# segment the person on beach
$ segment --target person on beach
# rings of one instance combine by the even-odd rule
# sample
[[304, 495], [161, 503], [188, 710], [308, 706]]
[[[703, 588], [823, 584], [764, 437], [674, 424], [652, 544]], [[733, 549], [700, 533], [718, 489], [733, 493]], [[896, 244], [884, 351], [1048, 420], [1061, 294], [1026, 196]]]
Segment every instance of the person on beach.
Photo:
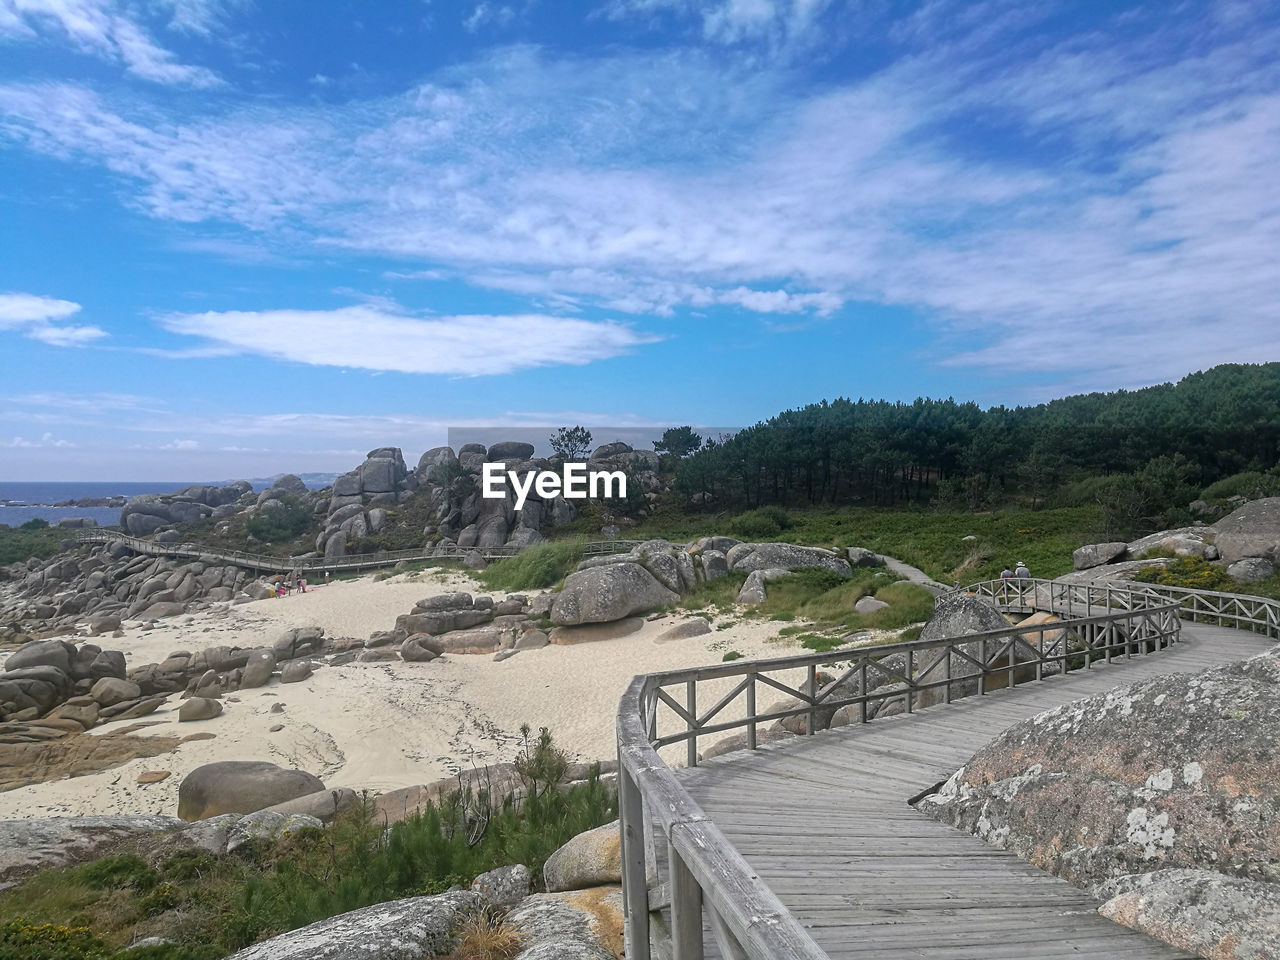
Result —
[[299, 582], [300, 588], [300, 593], [307, 593], [307, 581], [305, 578], [301, 578]]
[[1015, 576], [1013, 572], [1007, 564], [1002, 571], [1000, 577], [1002, 580], [1007, 579], [1011, 579]]
[[1015, 572], [1016, 577], [1020, 579], [1029, 579], [1031, 575], [1029, 570], [1024, 562], [1020, 561], [1017, 564]]
[[326, 586], [330, 584], [330, 572], [326, 570], [324, 573], [324, 581]]

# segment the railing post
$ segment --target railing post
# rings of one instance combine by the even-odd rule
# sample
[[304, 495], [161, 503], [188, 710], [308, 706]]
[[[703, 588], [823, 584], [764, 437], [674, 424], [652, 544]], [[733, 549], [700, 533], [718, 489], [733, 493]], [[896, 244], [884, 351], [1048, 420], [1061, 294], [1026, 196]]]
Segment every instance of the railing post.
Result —
[[906, 713], [909, 714], [913, 712], [913, 693], [914, 671], [914, 661], [913, 650], [908, 650], [905, 674], [907, 679], [906, 702]]
[[697, 766], [697, 704], [696, 681], [690, 679], [686, 684], [686, 709], [690, 718], [686, 723], [687, 731], [691, 734], [686, 742], [687, 752], [687, 766], [693, 768]]
[[806, 734], [811, 736], [816, 734], [816, 708], [813, 707], [812, 701], [816, 696], [817, 690], [816, 665], [811, 663], [807, 669], [808, 694], [811, 702], [811, 707], [806, 716]]
[[695, 879], [684, 863], [674, 843], [668, 843], [668, 855], [670, 871], [671, 897], [672, 960], [704, 960], [702, 912], [702, 891]]
[[[979, 695], [986, 695], [987, 662], [986, 639], [985, 637], [980, 640], [979, 661], [981, 665], [979, 679]], [[950, 655], [950, 644], [947, 649]]]
[[645, 817], [643, 799], [638, 787], [620, 752], [619, 759], [619, 821], [621, 837], [625, 954], [628, 960], [651, 960], [649, 936], [649, 911], [645, 849], [645, 833], [648, 827]]
[[747, 730], [747, 749], [754, 751], [757, 747], [757, 724], [754, 718], [756, 714], [756, 670], [752, 667], [748, 686], [746, 690], [746, 711], [748, 719]]

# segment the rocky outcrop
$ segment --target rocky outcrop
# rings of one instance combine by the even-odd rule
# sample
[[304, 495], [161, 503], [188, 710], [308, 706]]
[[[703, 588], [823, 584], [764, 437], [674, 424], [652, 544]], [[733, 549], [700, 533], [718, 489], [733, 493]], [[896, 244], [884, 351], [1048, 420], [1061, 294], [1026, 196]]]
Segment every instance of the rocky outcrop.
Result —
[[12, 624], [9, 637], [20, 640], [32, 635], [70, 634], [105, 635], [119, 628], [124, 621], [135, 619], [147, 620], [176, 615], [216, 603], [227, 602], [247, 591], [255, 581], [249, 572], [235, 566], [207, 560], [180, 562], [161, 557], [133, 556], [122, 543], [110, 543], [59, 554], [46, 561], [34, 559], [8, 567], [9, 579], [14, 582], [0, 602], [0, 621]]
[[551, 610], [551, 620], [558, 625], [571, 625], [609, 622], [652, 610], [677, 601], [679, 595], [665, 586], [648, 570], [637, 563], [624, 562], [609, 564], [578, 571], [569, 575]]
[[324, 791], [324, 784], [315, 776], [300, 770], [285, 769], [270, 763], [259, 761], [222, 761], [197, 767], [185, 777], [179, 789], [178, 816], [187, 821], [196, 821], [226, 813], [252, 813], [291, 800]]
[[0, 890], [7, 889], [41, 869], [70, 865], [93, 859], [103, 851], [130, 837], [173, 831], [186, 825], [183, 821], [171, 816], [107, 816], [20, 819], [0, 821]]
[[339, 915], [260, 942], [231, 955], [230, 960], [416, 960], [450, 954], [456, 943], [456, 932], [464, 917], [480, 908], [484, 900], [479, 894], [468, 891], [455, 891], [434, 896], [414, 897], [378, 904]]
[[168, 495], [143, 495], [130, 498], [122, 509], [120, 517], [120, 526], [132, 536], [146, 536], [167, 525], [193, 522], [211, 516], [216, 508], [234, 503], [252, 492], [251, 485], [244, 480], [225, 486], [196, 486]]
[[618, 960], [622, 955], [623, 916], [620, 886], [607, 886], [569, 892], [538, 894], [525, 899], [506, 917], [506, 922], [523, 935], [522, 948], [514, 960]]
[[1079, 885], [1088, 886], [1128, 874], [1169, 867], [1208, 868], [1248, 879], [1276, 880], [1275, 866], [1280, 852], [1280, 759], [1273, 744], [1280, 725], [1280, 647], [1249, 659], [1200, 674], [1159, 677], [1059, 707], [1009, 728], [955, 773], [937, 794], [921, 802], [920, 808], [933, 817], [969, 831]]
[[1248, 557], [1265, 558], [1274, 564], [1280, 562], [1280, 498], [1272, 497], [1248, 502], [1214, 524], [1213, 529], [1216, 534], [1215, 542], [1223, 562], [1232, 563]]
[[1102, 885], [1097, 894], [1105, 901], [1098, 911], [1105, 917], [1199, 956], [1229, 960], [1273, 960], [1280, 955], [1280, 884], [1242, 879], [1206, 870], [1170, 869], [1126, 876]]
[[1073, 569], [1078, 570], [1088, 569], [1112, 562], [1124, 556], [1128, 548], [1128, 543], [1121, 540], [1087, 545], [1077, 548], [1073, 553]]
[[850, 563], [833, 552], [821, 548], [800, 546], [782, 543], [739, 543], [730, 549], [726, 555], [729, 570], [750, 572], [758, 570], [778, 568], [792, 570], [807, 568], [821, 568], [846, 576], [852, 576]]

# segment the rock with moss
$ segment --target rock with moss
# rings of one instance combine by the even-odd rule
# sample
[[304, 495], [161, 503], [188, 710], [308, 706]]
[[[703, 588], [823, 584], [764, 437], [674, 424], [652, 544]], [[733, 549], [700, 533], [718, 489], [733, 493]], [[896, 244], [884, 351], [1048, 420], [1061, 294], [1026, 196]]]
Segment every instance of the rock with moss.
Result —
[[813, 568], [825, 569], [847, 577], [853, 575], [849, 562], [831, 551], [820, 548], [800, 546], [783, 543], [738, 543], [727, 552], [726, 557], [730, 570], [748, 572], [772, 568], [794, 569]]
[[1262, 557], [1275, 562], [1280, 561], [1280, 497], [1271, 497], [1248, 502], [1214, 524], [1215, 542], [1222, 560], [1229, 563], [1248, 557]]
[[41, 869], [70, 865], [94, 859], [124, 840], [135, 837], [173, 832], [188, 825], [183, 820], [165, 816], [96, 816], [0, 820], [0, 890], [8, 889]]
[[514, 960], [614, 960], [621, 955], [622, 923], [621, 887], [612, 885], [563, 893], [538, 894], [525, 899], [507, 917], [506, 923], [523, 935], [522, 948]]
[[231, 955], [230, 960], [418, 960], [450, 954], [457, 942], [456, 931], [466, 916], [481, 908], [483, 900], [479, 894], [468, 891], [454, 891], [438, 895], [407, 898], [378, 904], [341, 914], [262, 941]]
[[1273, 960], [1280, 955], [1280, 884], [1238, 878], [1207, 870], [1168, 869], [1122, 877], [1105, 884], [1096, 892], [1105, 901], [1098, 911], [1105, 917], [1199, 956], [1235, 960]]
[[590, 623], [604, 623], [622, 619], [676, 602], [680, 597], [661, 583], [646, 569], [637, 563], [623, 562], [577, 571], [566, 577], [563, 589], [557, 595], [549, 617], [555, 625], [566, 626]]
[[1128, 874], [1172, 867], [1223, 869], [1243, 878], [1280, 882], [1280, 755], [1274, 747], [1280, 724], [1280, 650], [1280, 646], [1250, 659], [1197, 674], [1161, 676], [1070, 703], [1014, 725], [981, 750], [919, 807], [930, 816], [975, 834], [1083, 887]]

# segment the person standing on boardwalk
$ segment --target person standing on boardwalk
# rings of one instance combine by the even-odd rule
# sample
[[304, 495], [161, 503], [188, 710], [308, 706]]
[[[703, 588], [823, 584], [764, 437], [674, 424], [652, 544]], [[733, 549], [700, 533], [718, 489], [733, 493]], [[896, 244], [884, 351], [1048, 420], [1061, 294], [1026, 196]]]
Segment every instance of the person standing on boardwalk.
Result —
[[1020, 579], [1029, 579], [1031, 575], [1029, 570], [1024, 562], [1018, 561], [1015, 573], [1016, 577]]
[[1007, 564], [1002, 571], [1000, 575], [1000, 579], [1012, 579], [1015, 575]]

